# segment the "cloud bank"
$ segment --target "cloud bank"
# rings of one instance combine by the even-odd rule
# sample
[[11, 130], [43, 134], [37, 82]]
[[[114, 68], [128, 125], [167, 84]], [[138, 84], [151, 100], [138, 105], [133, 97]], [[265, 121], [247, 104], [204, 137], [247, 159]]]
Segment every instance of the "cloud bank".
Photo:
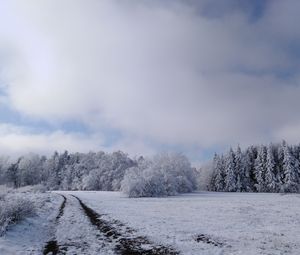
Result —
[[[55, 125], [69, 121], [79, 121], [89, 128], [89, 141], [83, 143], [78, 137], [53, 131], [49, 138], [43, 138], [38, 142], [42, 147], [49, 143], [54, 147], [66, 139], [75, 143], [69, 146], [76, 150], [87, 148], [105, 148], [100, 139], [95, 141], [94, 136], [104, 137], [103, 130], [114, 130], [122, 137], [105, 147], [109, 148], [126, 148], [135, 152], [139, 149], [150, 153], [161, 145], [206, 148], [218, 148], [239, 143], [243, 145], [284, 139], [296, 143], [300, 138], [300, 116], [299, 47], [300, 33], [297, 27], [300, 4], [298, 0], [276, 1], [219, 1], [161, 1], [79, 0], [13, 1], [0, 2], [0, 88], [8, 106], [27, 118], [42, 120]], [[32, 140], [13, 137], [12, 142], [2, 143], [2, 148], [28, 147]], [[36, 134], [36, 139], [46, 134]]]

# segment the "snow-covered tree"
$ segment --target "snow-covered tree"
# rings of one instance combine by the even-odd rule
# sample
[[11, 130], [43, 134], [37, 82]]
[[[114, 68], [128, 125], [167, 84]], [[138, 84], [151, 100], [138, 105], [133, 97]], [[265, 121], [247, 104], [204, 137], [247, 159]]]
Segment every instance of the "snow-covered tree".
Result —
[[286, 144], [284, 144], [283, 147], [284, 157], [283, 162], [284, 182], [284, 191], [287, 192], [298, 192], [299, 185], [298, 180], [298, 176], [297, 171], [299, 167], [299, 163], [297, 159], [294, 156], [291, 151], [291, 148]]
[[254, 165], [255, 167], [255, 160], [256, 150], [253, 146], [248, 148], [247, 149], [244, 154], [244, 161], [243, 159], [244, 166], [244, 179], [242, 183], [242, 191], [249, 192], [253, 192], [255, 188], [254, 189], [255, 181], [255, 170]]
[[216, 177], [218, 173], [218, 164], [220, 159], [219, 155], [218, 155], [215, 153], [212, 163], [212, 170], [211, 177], [209, 185], [209, 190], [213, 191], [217, 191], [216, 188]]
[[275, 157], [276, 167], [276, 173], [277, 185], [277, 189], [275, 189], [279, 192], [284, 192], [284, 170], [283, 166], [284, 156], [284, 147], [286, 146], [286, 142], [284, 141], [279, 145], [277, 146], [277, 150], [274, 151], [277, 153], [277, 157]]
[[272, 192], [300, 192], [300, 168], [299, 164], [300, 152], [300, 145], [294, 146], [289, 146], [284, 140], [281, 144], [271, 144], [268, 146], [249, 146], [244, 152], [238, 147], [235, 153], [231, 148], [223, 161], [220, 156], [216, 154], [211, 162], [208, 166], [207, 170], [211, 172], [211, 178], [206, 179], [210, 181], [210, 190], [221, 191]]
[[181, 154], [172, 154], [164, 153], [155, 156], [151, 159], [139, 162], [138, 166], [128, 169], [122, 182], [122, 191], [130, 197], [153, 196], [157, 196], [174, 195], [178, 193], [190, 192], [196, 189], [196, 177], [194, 171], [186, 157]]
[[60, 180], [61, 175], [58, 173], [60, 172], [59, 165], [60, 167], [59, 160], [59, 153], [57, 152], [55, 152], [52, 157], [46, 160], [44, 164], [44, 174], [48, 188], [53, 190], [58, 189], [61, 183], [61, 178]]
[[216, 191], [224, 191], [225, 187], [225, 162], [223, 154], [221, 157], [216, 154], [215, 154], [213, 162], [213, 177], [211, 180], [211, 190]]
[[0, 156], [0, 185], [7, 183], [7, 170], [9, 166], [9, 157], [5, 156], [7, 157], [2, 156], [1, 158]]
[[264, 192], [267, 190], [266, 185], [265, 179], [266, 171], [267, 152], [266, 146], [261, 145], [259, 148], [257, 157], [255, 161], [255, 174], [256, 182], [255, 186], [257, 191], [260, 192]]
[[251, 146], [242, 151], [239, 146], [235, 152], [231, 149], [223, 156], [215, 155], [214, 160], [205, 164], [197, 171], [192, 167], [186, 157], [181, 154], [170, 154], [166, 153], [158, 155], [150, 159], [141, 158], [130, 159], [127, 154], [120, 151], [111, 153], [100, 152], [78, 153], [70, 154], [66, 151], [62, 153], [55, 152], [50, 158], [34, 154], [27, 154], [18, 159], [0, 158], [0, 184], [6, 184], [17, 187], [42, 183], [49, 189], [82, 190], [122, 190], [130, 196], [147, 196], [170, 195], [194, 190], [198, 181], [201, 189], [206, 188], [210, 190], [236, 192], [234, 191], [251, 192], [255, 191], [262, 192], [300, 192], [300, 168], [299, 164], [300, 154], [300, 145], [290, 146], [283, 140], [282, 144], [277, 144], [266, 146]]
[[24, 156], [19, 160], [18, 167], [18, 181], [20, 184], [20, 186], [33, 185], [37, 184], [41, 182], [41, 175], [42, 161], [39, 155], [31, 153]]
[[266, 191], [269, 192], [276, 192], [277, 186], [276, 169], [273, 146], [270, 144], [267, 149], [267, 157], [266, 168], [265, 181]]
[[243, 189], [243, 184], [245, 177], [245, 167], [244, 156], [242, 153], [240, 146], [238, 146], [236, 151], [235, 154], [235, 164], [236, 182], [236, 191], [241, 192]]
[[231, 147], [225, 159], [225, 169], [226, 173], [225, 184], [225, 191], [231, 192], [235, 192], [237, 189], [237, 181], [236, 172], [235, 156], [234, 152]]
[[6, 174], [6, 179], [8, 184], [14, 186], [12, 187], [16, 188], [20, 187], [21, 183], [20, 184], [19, 171], [19, 163], [22, 159], [22, 157], [21, 157], [15, 162], [11, 163], [7, 169]]

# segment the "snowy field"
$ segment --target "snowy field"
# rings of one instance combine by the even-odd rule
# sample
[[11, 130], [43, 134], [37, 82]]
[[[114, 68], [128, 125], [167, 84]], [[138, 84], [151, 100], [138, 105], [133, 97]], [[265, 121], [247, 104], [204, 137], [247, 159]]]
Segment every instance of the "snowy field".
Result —
[[33, 202], [36, 212], [33, 217], [29, 217], [16, 224], [9, 226], [6, 233], [2, 236], [0, 236], [0, 255], [42, 254], [45, 244], [53, 235], [55, 224], [55, 219], [57, 215], [58, 209], [62, 201], [60, 196], [49, 193], [32, 192], [32, 190], [26, 190], [26, 188], [22, 188], [15, 191], [10, 191], [15, 195]]
[[133, 254], [193, 254], [197, 255], [218, 254], [244, 254], [248, 255], [264, 254], [268, 255], [291, 254], [298, 255], [300, 248], [300, 194], [288, 194], [218, 193], [202, 192], [162, 198], [144, 198], [130, 199], [118, 192], [88, 192], [84, 191], [72, 192], [58, 192], [51, 193], [24, 193], [25, 196], [35, 199], [38, 207], [37, 214], [10, 228], [4, 236], [0, 237], [0, 255], [25, 254], [50, 254], [55, 251], [59, 254], [70, 254], [103, 255], [114, 254], [131, 255], [135, 251], [140, 251]]
[[197, 254], [201, 255], [210, 254], [273, 254], [293, 254], [298, 255], [300, 250], [300, 195], [294, 194], [278, 194], [230, 193], [197, 193], [165, 198], [147, 198], [129, 199], [117, 192], [66, 192], [75, 195], [82, 199], [86, 204], [108, 219], [116, 219], [137, 230], [139, 234], [145, 235], [155, 242], [170, 245], [183, 254]]

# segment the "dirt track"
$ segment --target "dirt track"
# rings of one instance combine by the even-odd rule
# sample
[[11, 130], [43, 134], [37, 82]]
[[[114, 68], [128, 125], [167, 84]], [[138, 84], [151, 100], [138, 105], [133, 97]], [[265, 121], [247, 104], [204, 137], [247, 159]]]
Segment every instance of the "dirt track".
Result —
[[[54, 255], [59, 253], [59, 247], [56, 240], [54, 239], [49, 241], [48, 241], [46, 245], [45, 246], [43, 253], [44, 255], [49, 254], [49, 253]], [[60, 195], [63, 197], [63, 201], [59, 209], [59, 212], [56, 218], [56, 224], [58, 224], [61, 217], [63, 215], [66, 202], [66, 197], [64, 195]]]
[[[67, 197], [62, 195], [63, 201], [61, 205], [55, 222], [57, 230], [55, 236], [44, 246], [44, 255], [51, 254], [55, 255], [58, 254], [98, 254], [91, 247], [95, 248], [95, 242], [96, 240], [99, 253], [105, 248], [110, 250], [110, 254], [125, 255], [175, 255], [179, 253], [172, 248], [154, 243], [148, 240], [148, 238], [144, 236], [138, 235], [136, 231], [117, 220], [104, 220], [102, 216], [89, 207], [80, 199], [74, 196], [69, 196]], [[68, 230], [77, 226], [78, 224], [79, 228], [72, 232], [78, 232], [75, 237], [70, 230], [70, 236], [68, 236]], [[78, 220], [79, 217], [84, 218], [84, 227], [80, 227], [80, 224], [83, 224], [83, 220]], [[62, 231], [65, 235], [60, 239]], [[94, 233], [91, 239], [90, 237], [91, 233]], [[84, 240], [80, 237], [85, 237], [85, 240]]]

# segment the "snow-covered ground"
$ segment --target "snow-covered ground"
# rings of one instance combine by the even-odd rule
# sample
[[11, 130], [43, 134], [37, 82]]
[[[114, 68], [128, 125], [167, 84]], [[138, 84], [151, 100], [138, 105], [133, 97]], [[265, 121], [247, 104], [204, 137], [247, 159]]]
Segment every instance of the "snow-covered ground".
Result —
[[183, 254], [246, 254], [250, 255], [261, 254], [293, 254], [298, 255], [300, 250], [300, 195], [294, 194], [275, 194], [233, 193], [215, 193], [203, 192], [163, 198], [144, 198], [130, 199], [117, 192], [65, 192], [78, 196], [84, 202], [108, 220], [116, 219], [137, 230], [139, 234], [146, 236], [154, 242], [170, 245]]
[[0, 254], [6, 255], [19, 254], [43, 254], [50, 240], [50, 251], [58, 250], [58, 254], [78, 254], [82, 255], [115, 254], [129, 255], [134, 251], [140, 251], [133, 254], [177, 254], [176, 250], [182, 254], [205, 255], [210, 254], [235, 255], [239, 254], [254, 255], [259, 254], [272, 255], [287, 254], [298, 255], [300, 248], [300, 195], [293, 194], [214, 193], [202, 192], [162, 198], [128, 198], [118, 192], [59, 192], [52, 193], [24, 193], [25, 196], [35, 199], [38, 209], [37, 215], [9, 228], [5, 236], [0, 237]]
[[45, 244], [51, 236], [53, 231], [53, 227], [59, 206], [62, 200], [60, 196], [55, 194], [47, 193], [37, 193], [30, 191], [19, 190], [21, 191], [16, 191], [16, 195], [29, 199], [33, 201], [37, 210], [36, 215], [32, 217], [27, 218], [20, 222], [15, 225], [10, 226], [4, 236], [0, 236], [0, 255], [38, 254], [42, 254], [43, 249]]

